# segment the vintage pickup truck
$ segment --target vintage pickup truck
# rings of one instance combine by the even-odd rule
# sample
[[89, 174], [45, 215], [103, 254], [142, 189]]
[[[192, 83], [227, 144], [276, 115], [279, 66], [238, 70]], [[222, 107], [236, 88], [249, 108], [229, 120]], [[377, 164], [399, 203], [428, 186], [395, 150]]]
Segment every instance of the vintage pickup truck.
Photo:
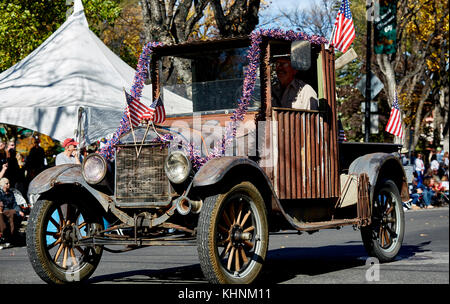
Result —
[[[389, 144], [339, 142], [335, 86], [335, 57], [333, 48], [328, 48], [324, 39], [297, 33], [260, 30], [248, 37], [189, 42], [176, 45], [157, 45], [141, 57], [144, 68], [136, 72], [144, 73], [134, 81], [151, 83], [154, 100], [160, 95], [165, 104], [166, 119], [161, 125], [143, 121], [140, 126], [126, 129], [111, 146], [113, 158], [102, 152], [91, 154], [79, 165], [62, 165], [50, 168], [38, 175], [30, 184], [29, 195], [34, 199], [27, 230], [27, 248], [30, 261], [36, 272], [45, 281], [51, 283], [65, 283], [87, 280], [100, 262], [103, 250], [121, 252], [149, 246], [193, 245], [197, 247], [201, 269], [210, 283], [251, 283], [257, 279], [266, 258], [270, 233], [288, 231], [309, 232], [351, 225], [360, 230], [367, 253], [385, 263], [395, 258], [402, 244], [405, 226], [402, 202], [409, 198], [404, 170], [398, 158], [399, 145]], [[292, 65], [299, 70], [298, 76], [318, 93], [319, 110], [308, 110], [272, 107], [271, 89], [274, 78], [273, 58], [290, 53]], [[185, 72], [175, 73], [177, 68]]]

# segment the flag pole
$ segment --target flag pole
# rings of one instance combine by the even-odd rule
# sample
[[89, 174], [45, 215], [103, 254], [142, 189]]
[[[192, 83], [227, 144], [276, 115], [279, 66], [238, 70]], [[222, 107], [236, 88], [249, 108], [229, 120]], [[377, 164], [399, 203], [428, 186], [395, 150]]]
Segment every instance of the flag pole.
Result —
[[372, 55], [371, 51], [372, 45], [371, 41], [372, 31], [372, 20], [373, 16], [369, 14], [372, 12], [371, 8], [373, 5], [373, 0], [366, 0], [366, 5], [367, 31], [366, 54], [366, 77], [365, 100], [365, 142], [369, 142], [370, 130], [371, 126], [370, 115], [371, 107], [370, 109], [371, 95], [371, 81], [372, 77], [371, 66], [371, 59]]
[[[140, 146], [139, 149], [137, 156], [138, 158], [140, 154], [140, 153], [146, 137], [148, 133], [150, 126], [150, 121], [153, 125], [153, 119], [154, 115], [151, 120], [147, 122], [147, 127], [143, 138]], [[159, 97], [158, 95], [158, 97], [157, 100]]]
[[137, 158], [139, 157], [140, 153], [146, 137], [148, 133], [150, 127], [150, 123], [154, 123], [152, 121], [148, 121], [147, 123], [147, 127], [140, 146], [139, 149], [139, 151], [137, 153]]
[[[130, 123], [131, 131], [132, 129], [132, 134], [137, 155], [137, 159], [139, 155], [138, 153], [138, 150], [136, 144], [136, 140], [134, 131], [133, 124], [131, 120], [129, 108], [129, 105], [127, 101], [127, 113], [128, 119]], [[123, 90], [126, 95], [126, 91], [124, 87]]]

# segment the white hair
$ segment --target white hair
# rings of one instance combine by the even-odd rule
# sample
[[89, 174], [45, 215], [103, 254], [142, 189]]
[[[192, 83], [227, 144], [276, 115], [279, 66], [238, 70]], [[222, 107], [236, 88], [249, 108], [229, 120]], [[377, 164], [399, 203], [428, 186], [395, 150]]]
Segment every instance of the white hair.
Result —
[[6, 177], [4, 177], [0, 179], [0, 188], [2, 189], [9, 181]]

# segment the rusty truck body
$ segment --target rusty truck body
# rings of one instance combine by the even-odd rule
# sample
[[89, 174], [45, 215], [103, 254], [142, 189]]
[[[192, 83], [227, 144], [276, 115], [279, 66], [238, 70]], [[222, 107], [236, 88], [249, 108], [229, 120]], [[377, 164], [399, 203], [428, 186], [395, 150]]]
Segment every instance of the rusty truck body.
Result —
[[[254, 90], [228, 148], [221, 150], [222, 154], [206, 158], [222, 139], [246, 80], [246, 71], [249, 67], [247, 52], [252, 42], [248, 37], [191, 42], [154, 48], [149, 66], [154, 99], [163, 96], [167, 117], [163, 124], [136, 127], [121, 136], [115, 147], [115, 156], [112, 162], [97, 153], [89, 155], [81, 165], [61, 165], [46, 170], [33, 180], [29, 188], [29, 196], [35, 198], [28, 225], [27, 244], [30, 261], [40, 277], [51, 284], [87, 280], [99, 263], [103, 251], [120, 252], [151, 246], [197, 245], [201, 270], [211, 283], [250, 283], [258, 278], [266, 257], [270, 233], [288, 231], [311, 232], [350, 225], [359, 228], [367, 253], [383, 262], [394, 260], [402, 244], [404, 229], [403, 201], [408, 199], [407, 184], [404, 171], [398, 157], [399, 145], [339, 142], [335, 85], [334, 50], [321, 43], [304, 42], [299, 50], [293, 50], [293, 42], [262, 35], [259, 47], [260, 52]], [[272, 107], [271, 87], [273, 80], [273, 57], [287, 52], [299, 62], [301, 79], [311, 85], [319, 95], [319, 111]], [[185, 78], [172, 72], [175, 64], [184, 65], [191, 74]], [[169, 103], [177, 98], [179, 102], [174, 107]]]

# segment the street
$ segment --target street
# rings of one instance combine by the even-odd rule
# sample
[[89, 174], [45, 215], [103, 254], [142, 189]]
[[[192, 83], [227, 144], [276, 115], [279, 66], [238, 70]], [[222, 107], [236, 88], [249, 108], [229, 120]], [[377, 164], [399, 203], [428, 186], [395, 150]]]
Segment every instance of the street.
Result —
[[[449, 208], [445, 207], [432, 209], [405, 212], [406, 230], [403, 246], [395, 262], [379, 265], [368, 258], [363, 247], [359, 231], [354, 231], [352, 227], [345, 227], [339, 231], [333, 230], [322, 230], [311, 235], [305, 233], [300, 236], [296, 234], [275, 234], [270, 237], [270, 246], [266, 263], [260, 282], [267, 285], [278, 284], [430, 284], [449, 284]], [[195, 247], [152, 247], [119, 254], [104, 252], [102, 260], [89, 282], [93, 284], [118, 284], [122, 283], [133, 284], [141, 283], [148, 284], [190, 284], [206, 283], [200, 268]], [[28, 259], [25, 246], [0, 250], [0, 284], [40, 284], [44, 283], [35, 273]]]

